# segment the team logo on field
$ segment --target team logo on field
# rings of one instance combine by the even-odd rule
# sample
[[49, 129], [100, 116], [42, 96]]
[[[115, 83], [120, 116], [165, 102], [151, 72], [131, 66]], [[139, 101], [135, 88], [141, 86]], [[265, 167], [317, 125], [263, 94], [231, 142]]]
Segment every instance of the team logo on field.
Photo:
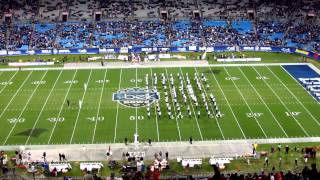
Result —
[[160, 96], [158, 92], [153, 90], [146, 89], [135, 87], [136, 88], [131, 88], [119, 90], [117, 93], [113, 93], [113, 101], [117, 101], [119, 103], [126, 106], [133, 107], [142, 107], [148, 105], [146, 104], [151, 104], [157, 100], [161, 99], [160, 98]]

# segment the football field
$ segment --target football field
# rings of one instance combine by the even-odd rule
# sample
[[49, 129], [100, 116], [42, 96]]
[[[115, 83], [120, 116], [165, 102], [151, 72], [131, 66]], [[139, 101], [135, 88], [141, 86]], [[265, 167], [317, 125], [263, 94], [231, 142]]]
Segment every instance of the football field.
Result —
[[[123, 142], [126, 136], [132, 142], [134, 133], [138, 133], [140, 141], [146, 141], [150, 138], [154, 141], [186, 141], [191, 137], [195, 140], [213, 140], [273, 138], [308, 137], [320, 136], [320, 105], [281, 65], [274, 66], [221, 66], [170, 68], [131, 68], [115, 69], [41, 70], [0, 71], [0, 145], [49, 144], [83, 144], [114, 143]], [[149, 119], [146, 106], [141, 100], [137, 104], [138, 98], [144, 99], [146, 93], [151, 92], [156, 86], [158, 99], [150, 100], [151, 115]], [[178, 117], [178, 111], [171, 93], [173, 88], [177, 89], [177, 98], [183, 117]], [[222, 117], [215, 116], [215, 108], [210, 99], [210, 95], [214, 96]], [[165, 91], [168, 91], [169, 103], [173, 118], [169, 119], [165, 95]], [[208, 115], [203, 105], [202, 96], [206, 99], [211, 115]], [[187, 98], [185, 103], [179, 88], [182, 83]], [[201, 92], [197, 86], [195, 75], [200, 79], [204, 76], [206, 81], [200, 80]], [[199, 108], [192, 101], [193, 94], [199, 101]], [[155, 108], [158, 100], [161, 117], [157, 115], [158, 108]], [[165, 89], [161, 81], [162, 77], [166, 78]], [[172, 86], [169, 80], [172, 74], [174, 85]], [[191, 112], [191, 117], [188, 113], [188, 106]], [[187, 86], [188, 77], [191, 84]], [[194, 94], [190, 93], [191, 88]]]

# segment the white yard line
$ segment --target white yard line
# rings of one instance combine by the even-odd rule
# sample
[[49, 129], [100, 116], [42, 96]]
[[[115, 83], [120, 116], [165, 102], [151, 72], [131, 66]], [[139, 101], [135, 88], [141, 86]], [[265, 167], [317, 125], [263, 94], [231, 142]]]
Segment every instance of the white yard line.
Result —
[[[29, 104], [31, 99], [32, 99], [34, 94], [37, 90], [40, 85], [40, 84], [41, 83], [37, 84], [32, 93], [29, 97], [26, 103], [23, 108], [18, 117], [18, 119], [20, 119], [23, 113], [24, 113], [26, 108]], [[18, 122], [19, 121], [16, 121], [11, 129], [4, 142], [3, 144], [4, 146], [7, 142], [12, 133]], [[41, 82], [46, 75], [48, 71], [46, 71], [41, 78], [42, 79], [40, 80]]]
[[[138, 112], [138, 107], [135, 107], [135, 119], [136, 123], [135, 121], [136, 126], [135, 129], [135, 133], [138, 134], [138, 114], [137, 116]], [[137, 83], [138, 79], [137, 81], [137, 68], [135, 68], [136, 73], [135, 74], [135, 86], [137, 87], [138, 86]]]
[[[117, 130], [118, 117], [119, 111], [119, 103], [117, 103], [117, 106], [116, 119], [114, 133], [114, 144], [116, 142]], [[119, 82], [118, 91], [119, 91], [121, 87], [122, 75], [122, 67], [120, 70], [120, 75]]]
[[179, 138], [180, 142], [182, 140], [181, 138], [181, 134], [179, 124], [177, 118], [176, 108], [175, 108], [172, 96], [172, 91], [171, 86], [169, 82], [169, 78], [167, 70], [167, 68], [165, 68], [166, 74], [166, 76], [168, 84], [170, 91], [169, 95], [170, 94], [173, 106], [173, 108], [175, 115], [176, 123], [178, 131]]
[[[77, 125], [81, 111], [82, 107], [79, 107], [76, 119], [76, 122], [75, 122], [71, 137], [69, 143], [70, 144], [71, 144], [73, 139], [74, 135]], [[86, 83], [88, 87], [92, 73], [92, 69], [91, 68], [89, 75], [89, 76]], [[84, 100], [87, 90], [86, 88], [83, 93], [83, 95], [81, 99], [82, 105], [84, 101]]]
[[287, 138], [288, 136], [284, 129], [277, 119], [274, 114], [266, 103], [262, 97], [256, 89], [251, 82], [247, 77], [240, 67], [238, 67], [238, 68], [242, 74], [249, 83], [250, 85], [258, 96], [259, 96], [260, 99], [266, 107], [272, 116], [273, 118], [276, 122]]
[[103, 85], [102, 85], [100, 97], [98, 106], [98, 110], [96, 116], [96, 120], [94, 128], [94, 130], [91, 143], [93, 144], [94, 142], [96, 131], [98, 119], [100, 112], [100, 110], [102, 99], [103, 94], [105, 85], [106, 77], [108, 69], [106, 69], [104, 74], [104, 78]]
[[[11, 82], [11, 81], [16, 75], [19, 71], [16, 71], [10, 78], [7, 82]], [[4, 86], [0, 91], [0, 95], [2, 93], [4, 89], [9, 85], [7, 84], [5, 85]]]
[[[289, 113], [290, 111], [289, 109], [286, 105], [278, 95], [272, 88], [268, 83], [266, 80], [262, 79], [269, 88], [278, 99], [281, 103], [286, 109]], [[296, 122], [300, 127], [303, 132], [305, 133], [305, 135], [309, 136], [308, 132], [304, 129], [304, 128], [295, 117], [296, 116], [291, 116]], [[262, 75], [254, 68], [256, 67], [252, 67], [256, 72], [260, 77]]]
[[[215, 114], [214, 117], [215, 119], [220, 132], [223, 138], [224, 140], [225, 138], [225, 137], [222, 130], [220, 126], [220, 124]], [[209, 98], [206, 91], [206, 88], [203, 84], [201, 80], [200, 79], [200, 83], [204, 91], [205, 95], [207, 99]], [[198, 78], [200, 78], [199, 74], [195, 66], [194, 68], [197, 74]], [[209, 103], [211, 108], [213, 114], [214, 110], [213, 107], [211, 103]]]
[[[231, 81], [234, 85], [242, 98], [247, 106], [250, 112], [253, 113], [252, 109], [251, 108], [244, 97], [242, 93], [232, 78], [231, 79]], [[266, 138], [268, 137], [265, 132], [258, 120], [254, 115], [253, 117], [263, 133]], [[232, 77], [231, 76], [228, 71], [228, 70], [224, 67], [225, 70], [229, 77]]]
[[25, 77], [25, 79], [18, 89], [11, 98], [9, 102], [8, 104], [7, 102], [7, 105], [4, 109], [0, 115], [0, 119], [1, 119], [3, 115], [6, 111], [8, 107], [9, 107], [13, 100], [19, 92], [29, 78], [33, 72], [32, 70], [28, 75], [26, 79]]
[[[304, 105], [293, 93], [282, 81], [276, 74], [274, 74], [270, 68], [268, 68], [276, 77], [281, 83], [281, 84], [285, 86], [285, 87], [296, 100], [306, 111], [312, 118], [317, 124], [319, 127], [320, 125], [319, 121], [312, 115], [312, 114]], [[287, 72], [288, 75], [298, 84], [306, 91], [314, 98], [315, 97], [311, 95], [309, 91], [305, 90], [303, 86], [288, 72], [281, 66], [282, 69], [286, 72]], [[318, 103], [320, 102], [318, 101], [317, 101]]]
[[244, 138], [247, 139], [245, 134], [235, 114], [226, 96], [219, 83], [217, 79], [212, 71], [211, 67], [209, 67], [211, 74], [215, 80], [215, 81], [217, 84], [223, 96], [226, 101], [231, 112], [234, 118], [235, 119], [238, 126]]
[[[154, 106], [155, 114], [156, 123], [157, 135], [157, 139], [159, 143], [160, 140], [160, 136], [158, 122], [156, 106]], [[150, 75], [152, 82], [152, 86], [154, 86], [154, 82], [152, 68], [150, 68], [151, 76]]]
[[[195, 118], [199, 133], [200, 133], [201, 140], [203, 141], [202, 131], [201, 130], [198, 120], [196, 113], [194, 109], [194, 107], [191, 101], [191, 97], [190, 97], [189, 93], [187, 93], [189, 97], [188, 100], [189, 98], [189, 104], [191, 104], [192, 110]], [[185, 84], [185, 88], [187, 85], [185, 81], [184, 76], [184, 75], [181, 68], [179, 68], [180, 70], [183, 81], [183, 83]]]
[[51, 95], [58, 81], [58, 80], [60, 77], [63, 71], [64, 70], [61, 70], [58, 76], [55, 81], [55, 82], [48, 95], [46, 99], [44, 104], [43, 105], [41, 110], [37, 117], [36, 122], [35, 122], [29, 135], [28, 136], [27, 141], [26, 139], [25, 145], [27, 145], [27, 143], [28, 143], [35, 128], [43, 112], [43, 110], [44, 110]]
[[[58, 120], [60, 117], [61, 113], [63, 109], [64, 104], [70, 91], [71, 87], [73, 83], [69, 83], [71, 84], [69, 86], [66, 94], [63, 101], [62, 101], [59, 112], [57, 117], [57, 121], [56, 121], [52, 130], [50, 134], [50, 136], [48, 140], [47, 144], [50, 144], [51, 140], [52, 137], [58, 122]], [[73, 76], [72, 81], [73, 81], [78, 71], [76, 70]]]

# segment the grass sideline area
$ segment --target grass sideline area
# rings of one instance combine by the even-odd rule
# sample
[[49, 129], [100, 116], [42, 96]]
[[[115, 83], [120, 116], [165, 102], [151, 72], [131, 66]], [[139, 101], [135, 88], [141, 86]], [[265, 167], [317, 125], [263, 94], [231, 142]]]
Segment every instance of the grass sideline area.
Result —
[[[269, 52], [213, 52], [211, 53], [207, 53], [206, 59], [210, 63], [220, 63], [215, 60], [217, 56], [221, 54], [230, 55], [233, 53], [235, 56], [239, 56], [244, 55], [247, 57], [259, 57], [262, 59], [262, 63], [298, 63], [303, 61], [303, 56], [296, 54], [279, 53]], [[36, 61], [37, 59], [41, 59], [47, 61], [55, 61], [58, 66], [63, 64], [63, 62], [88, 62], [87, 58], [94, 57], [104, 57], [106, 54], [85, 55], [87, 54], [76, 54], [66, 55], [60, 54], [62, 55], [41, 55], [7, 56], [2, 56], [3, 59], [6, 59], [6, 62], [0, 63], [0, 67], [7, 67], [7, 62], [21, 62]], [[178, 55], [186, 57], [187, 60], [197, 60], [204, 53], [192, 53], [186, 52], [188, 53], [169, 53], [172, 55]], [[161, 61], [167, 61], [180, 60], [176, 58], [172, 58], [170, 59], [161, 59]], [[121, 61], [120, 60], [113, 59], [115, 60], [105, 60], [111, 62]], [[140, 54], [143, 59], [147, 54]], [[315, 61], [309, 58], [306, 58], [308, 60]], [[116, 56], [121, 54], [115, 54]], [[126, 53], [122, 55], [127, 55]], [[91, 61], [94, 62], [96, 61]]]
[[[249, 173], [258, 173], [263, 170], [267, 173], [272, 171], [272, 167], [275, 166], [275, 171], [277, 172], [281, 171], [285, 172], [289, 171], [296, 172], [301, 172], [305, 165], [304, 162], [304, 154], [300, 152], [302, 148], [311, 147], [320, 148], [319, 143], [291, 143], [287, 144], [282, 144], [282, 151], [280, 152], [270, 153], [271, 146], [277, 147], [278, 144], [259, 144], [257, 148], [257, 152], [268, 151], [269, 165], [268, 167], [264, 167], [264, 157], [262, 157], [255, 159], [252, 157], [249, 158], [250, 164], [247, 163], [248, 158], [239, 158], [234, 160], [229, 164], [227, 164], [225, 169], [221, 172], [225, 174], [238, 172], [244, 174]], [[197, 175], [202, 176], [206, 175], [210, 177], [213, 173], [213, 169], [209, 162], [209, 158], [203, 159], [203, 166], [196, 168], [183, 168], [176, 160], [169, 157], [170, 170], [164, 170], [161, 174], [162, 177], [184, 176], [190, 175], [197, 176]], [[118, 166], [114, 169], [110, 169], [108, 166], [108, 161], [103, 161], [104, 167], [97, 176], [104, 177], [110, 177], [111, 173], [115, 173], [117, 177], [121, 176], [124, 172], [121, 172], [121, 164], [126, 163], [125, 161], [118, 161]], [[70, 162], [72, 166], [72, 170], [67, 173], [59, 176], [67, 176], [80, 177], [85, 174], [79, 169], [80, 162]], [[32, 174], [28, 173], [23, 169], [16, 168], [16, 172], [23, 177], [32, 177]], [[308, 159], [307, 166], [310, 167], [312, 163], [320, 164], [319, 154], [317, 154], [317, 159]], [[289, 145], [290, 149], [290, 153], [285, 155], [284, 146]], [[15, 157], [13, 152], [6, 152], [8, 155], [8, 157]], [[148, 166], [154, 163], [151, 161], [144, 161], [147, 166]], [[279, 168], [279, 158], [282, 157], [282, 164]], [[298, 166], [295, 166], [295, 162], [294, 162], [297, 157], [298, 159]], [[9, 168], [13, 167], [11, 161], [9, 164]], [[298, 151], [294, 151], [294, 147], [297, 147]], [[37, 176], [41, 176], [42, 173], [38, 173]]]

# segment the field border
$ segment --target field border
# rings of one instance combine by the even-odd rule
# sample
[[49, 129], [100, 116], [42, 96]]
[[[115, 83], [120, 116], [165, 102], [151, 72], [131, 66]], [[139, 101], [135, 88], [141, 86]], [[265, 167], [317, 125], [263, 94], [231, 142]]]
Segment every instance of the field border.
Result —
[[[42, 153], [47, 151], [47, 161], [59, 161], [57, 153], [62, 152], [66, 153], [69, 161], [103, 161], [107, 158], [106, 153], [110, 149], [112, 152], [112, 159], [121, 160], [123, 152], [145, 152], [145, 159], [150, 159], [151, 161], [154, 157], [154, 153], [160, 150], [164, 152], [168, 151], [172, 160], [179, 157], [188, 158], [205, 158], [214, 156], [215, 157], [244, 157], [252, 155], [252, 144], [270, 144], [299, 143], [320, 142], [320, 137], [309, 137], [307, 138], [288, 138], [266, 139], [257, 139], [235, 140], [200, 141], [195, 141], [190, 145], [188, 141], [168, 142], [155, 142], [150, 146], [146, 141], [137, 145], [133, 143], [126, 145], [124, 143], [98, 144], [74, 144], [52, 145], [36, 145], [20, 146], [16, 145], [4, 146], [0, 146], [1, 150], [8, 151], [23, 150], [32, 154], [31, 159], [41, 161]], [[189, 153], [185, 153], [187, 149]]]
[[229, 64], [208, 64], [207, 61], [165, 61], [167, 62], [159, 63], [142, 63], [138, 64], [134, 63], [113, 63], [105, 64], [105, 66], [83, 66], [61, 67], [50, 67], [48, 68], [44, 67], [34, 68], [36, 67], [28, 68], [21, 68], [23, 69], [15, 68], [0, 68], [0, 72], [5, 71], [39, 71], [60, 70], [78, 70], [85, 69], [83, 70], [98, 69], [119, 69], [148, 68], [167, 68], [194, 67], [235, 67], [258, 66], [265, 66], [298, 65], [307, 65], [317, 72], [320, 76], [320, 70], [311, 63], [263, 63], [235, 64], [237, 63]]
[[[90, 70], [99, 69], [103, 70], [104, 69], [125, 69], [136, 68], [134, 69], [143, 68], [176, 68], [189, 67], [193, 68], [200, 67], [209, 67], [211, 70], [211, 67], [246, 67], [251, 66], [255, 67], [262, 66], [271, 66], [294, 65], [307, 65], [317, 73], [320, 75], [320, 70], [311, 63], [277, 63], [247, 64], [212, 64], [196, 63], [188, 61], [182, 61], [178, 64], [171, 64], [167, 61], [166, 64], [148, 63], [150, 64], [135, 64], [123, 63], [127, 66], [122, 66], [116, 65], [114, 66], [110, 65], [98, 67], [65, 67], [43, 68], [24, 68], [20, 71], [38, 71], [61, 70], [75, 70], [86, 69]], [[217, 140], [216, 139], [208, 140], [195, 141], [194, 145], [190, 145], [188, 141], [180, 141], [176, 142], [174, 141], [166, 142], [162, 141], [153, 143], [152, 147], [173, 147], [180, 146], [184, 148], [191, 147], [203, 146], [214, 147], [217, 145], [227, 146], [233, 144], [232, 146], [242, 144], [248, 148], [252, 144], [258, 143], [259, 144], [287, 143], [319, 142], [320, 142], [320, 136], [314, 136], [306, 137], [304, 136], [287, 138], [271, 137], [264, 138], [258, 139], [247, 139], [244, 135], [244, 138], [229, 139]], [[45, 145], [47, 144], [39, 145], [21, 145], [0, 145], [0, 150], [16, 150], [22, 147], [27, 147], [27, 149], [37, 150], [52, 149], [50, 150], [68, 149], [72, 149], [76, 148], [80, 149], [84, 147], [95, 149], [106, 149], [106, 147], [110, 145], [114, 148], [124, 148], [128, 147], [121, 143], [116, 143], [111, 141], [99, 144], [55, 144]], [[16, 68], [9, 68], [7, 69], [0, 69], [1, 73], [5, 71], [16, 71], [20, 69]], [[143, 142], [138, 146], [143, 149], [147, 147], [146, 142]], [[190, 62], [188, 63], [182, 63], [183, 62]], [[129, 144], [129, 148], [130, 146], [133, 144]]]

